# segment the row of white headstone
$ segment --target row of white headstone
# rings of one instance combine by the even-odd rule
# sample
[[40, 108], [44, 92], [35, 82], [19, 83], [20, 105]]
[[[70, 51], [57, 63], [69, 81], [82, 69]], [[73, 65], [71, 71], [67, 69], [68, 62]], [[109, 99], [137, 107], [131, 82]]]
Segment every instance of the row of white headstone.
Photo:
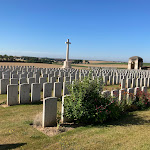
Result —
[[[16, 101], [15, 103], [11, 103], [10, 96], [8, 96], [8, 105], [22, 103], [23, 100], [21, 100], [21, 92], [24, 86], [27, 88], [25, 88], [26, 92], [22, 92], [27, 94], [28, 95], [23, 97], [27, 97], [28, 100], [25, 102], [28, 103], [30, 102], [29, 94], [31, 89], [31, 102], [35, 101], [34, 100], [34, 94], [32, 93], [38, 93], [43, 90], [43, 98], [45, 98], [51, 96], [52, 96], [52, 89], [54, 89], [53, 96], [60, 98], [63, 95], [68, 94], [67, 87], [66, 89], [65, 83], [69, 84], [72, 83], [73, 80], [83, 79], [84, 77], [89, 75], [89, 71], [83, 70], [81, 70], [80, 75], [78, 71], [78, 70], [73, 69], [69, 69], [68, 73], [66, 70], [61, 70], [52, 68], [48, 71], [52, 70], [54, 71], [50, 73], [52, 74], [42, 74], [43, 77], [39, 77], [39, 83], [36, 83], [36, 78], [31, 78], [33, 77], [27, 78], [20, 78], [19, 81], [19, 91], [20, 95], [19, 97], [19, 101], [15, 100]], [[121, 79], [121, 89], [124, 89], [126, 81], [127, 81], [127, 88], [130, 88], [131, 86], [131, 80], [132, 82], [132, 88], [145, 86], [149, 87], [149, 78], [139, 78], [135, 79], [133, 78], [132, 80], [128, 78], [125, 78]], [[11, 89], [8, 92], [8, 93], [12, 93], [13, 89], [15, 86], [14, 84], [18, 85], [18, 78], [11, 78], [10, 81], [10, 86], [9, 83], [9, 79], [0, 79], [0, 90], [1, 94], [3, 94], [7, 93], [7, 90], [7, 89]], [[103, 80], [105, 84], [106, 83], [108, 82], [108, 76], [103, 76]], [[114, 81], [113, 79], [114, 84], [116, 84], [116, 76], [113, 76]], [[45, 69], [41, 69], [40, 67], [40, 71], [43, 73], [47, 70]], [[68, 74], [69, 70], [71, 72], [72, 71], [73, 73], [70, 73], [70, 76], [63, 76]], [[109, 76], [109, 80], [111, 83], [112, 76]], [[93, 75], [93, 79], [100, 76], [94, 76], [94, 73]], [[137, 80], [137, 84], [135, 86], [135, 80]], [[63, 94], [61, 94], [61, 90], [63, 89]], [[38, 96], [38, 100], [40, 100], [40, 96]], [[49, 82], [50, 83], [46, 83], [48, 79]], [[58, 82], [54, 82], [57, 80], [58, 77]], [[7, 88], [7, 86], [8, 84], [9, 86], [9, 88]], [[103, 70], [101, 71], [105, 71], [107, 70]], [[47, 76], [48, 77], [50, 78], [47, 79]], [[92, 71], [95, 72], [95, 71], [96, 70]], [[83, 76], [82, 74], [83, 71]], [[41, 88], [36, 88], [39, 87]], [[36, 89], [38, 90], [33, 90]]]
[[[62, 95], [65, 95], [69, 93], [67, 87], [70, 83], [71, 82], [63, 82], [63, 92], [62, 89], [62, 83], [60, 82], [54, 82], [54, 84], [46, 82], [45, 81], [42, 85], [44, 87], [42, 87], [41, 86], [41, 84], [37, 83], [32, 83], [31, 85], [26, 83], [20, 84], [19, 87], [19, 100], [18, 97], [18, 85], [16, 84], [11, 84], [7, 85], [7, 105], [11, 106], [13, 105], [22, 104], [26, 104], [30, 103], [39, 102], [41, 99], [41, 88], [44, 90], [43, 91], [43, 98], [51, 97], [51, 96], [59, 98], [61, 98]], [[30, 96], [30, 91], [31, 93], [31, 99]], [[30, 85], [31, 87], [31, 92], [30, 89]]]
[[[73, 79], [74, 81], [74, 76], [70, 76], [72, 77], [58, 77], [58, 82], [56, 82], [57, 78], [55, 77], [51, 77], [49, 82], [45, 85], [44, 83], [48, 82], [46, 77], [40, 77], [39, 80], [40, 87], [40, 91], [43, 91], [43, 84], [45, 88], [46, 85], [45, 91], [49, 88], [51, 93], [52, 89], [57, 89], [54, 95], [57, 95], [58, 98], [62, 96], [61, 91], [63, 88], [63, 95], [64, 95], [66, 90], [65, 85], [65, 83], [72, 83]], [[131, 79], [126, 79], [128, 80], [122, 79], [121, 82], [121, 89], [128, 88], [142, 87], [143, 86], [149, 87], [150, 85], [150, 78], [139, 78], [135, 79], [132, 79], [132, 83], [131, 84]], [[7, 85], [9, 85], [9, 79], [0, 79], [0, 93], [2, 94], [6, 94], [7, 92]], [[36, 83], [35, 80], [35, 78], [31, 78], [25, 79], [27, 78], [23, 78], [19, 79], [19, 85], [24, 84], [29, 84], [28, 88], [29, 92], [31, 89], [31, 85], [32, 83]], [[10, 85], [16, 84], [17, 86], [18, 84], [18, 79], [10, 79]], [[127, 81], [127, 86], [126, 84]]]
[[[57, 80], [62, 83], [63, 82], [68, 81], [72, 82], [74, 80], [78, 80], [78, 79], [82, 80], [85, 76], [88, 76], [88, 72], [86, 75], [78, 74], [70, 74], [70, 76], [55, 76], [52, 74], [42, 74], [42, 76], [41, 78], [39, 74], [38, 78], [37, 75], [35, 78], [31, 77], [27, 78], [16, 78], [4, 79], [0, 79], [0, 87], [3, 87], [4, 86], [3, 90], [1, 92], [1, 94], [6, 94], [6, 90], [5, 86], [9, 84], [9, 80], [10, 80], [10, 84], [18, 84], [18, 80], [19, 80], [19, 84], [28, 83], [28, 84], [35, 83], [40, 83], [42, 88], [42, 84], [47, 81], [53, 83]], [[150, 87], [150, 78], [124, 78], [117, 80], [118, 78], [116, 80], [116, 76], [109, 76], [109, 78], [108, 80], [108, 76], [103, 76], [103, 81], [106, 86], [108, 83], [108, 81], [110, 85], [115, 84], [120, 84], [121, 82], [121, 88], [125, 88], [125, 84], [127, 83], [127, 88], [130, 88], [132, 83], [132, 86], [133, 88], [137, 86], [137, 87], [141, 86], [139, 87], [145, 86]], [[96, 78], [100, 77], [98, 76], [93, 76], [93, 79]], [[48, 75], [48, 79], [47, 77]], [[0, 88], [1, 89], [3, 88]]]
[[[7, 78], [12, 78], [13, 75], [18, 75], [18, 76], [22, 75], [22, 77], [27, 77], [27, 74], [29, 77], [33, 77], [32, 73], [41, 74], [54, 74], [55, 77], [54, 71], [57, 74], [61, 72], [65, 72], [67, 71], [68, 73], [79, 72], [77, 73], [81, 72], [83, 74], [89, 73], [89, 70], [80, 70], [80, 71], [77, 69], [70, 69], [52, 68], [44, 68], [26, 67], [17, 67], [12, 69], [12, 67], [4, 67], [0, 68], [0, 79], [5, 77], [5, 74]], [[149, 77], [150, 73], [150, 72], [145, 70], [146, 71], [140, 70], [129, 70], [121, 69], [123, 70], [115, 69], [94, 69], [93, 71], [93, 75], [96, 76], [125, 76], [129, 78], [129, 77], [133, 77], [135, 78], [140, 77], [138, 78], [145, 77]]]

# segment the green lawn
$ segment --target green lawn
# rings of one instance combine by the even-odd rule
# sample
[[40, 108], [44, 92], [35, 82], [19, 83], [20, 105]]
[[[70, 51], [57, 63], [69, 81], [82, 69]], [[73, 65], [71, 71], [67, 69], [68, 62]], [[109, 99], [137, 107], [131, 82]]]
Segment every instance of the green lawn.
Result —
[[[37, 104], [23, 105], [19, 105], [8, 107], [0, 107], [0, 150], [15, 149], [15, 148], [20, 150], [24, 149], [35, 150], [54, 150], [64, 149], [71, 150], [81, 150], [79, 149], [86, 150], [90, 149], [92, 150], [96, 149], [105, 150], [150, 150], [150, 109], [145, 111], [137, 111], [133, 112], [128, 115], [120, 117], [120, 120], [114, 121], [110, 121], [102, 125], [94, 126], [81, 126], [65, 133], [60, 134], [52, 137], [48, 137], [48, 136], [40, 132], [34, 128], [30, 124], [34, 120], [35, 115], [42, 111], [42, 103]], [[0, 102], [6, 102], [6, 95], [0, 95]], [[60, 111], [61, 102], [58, 102], [58, 107]]]
[[0, 104], [5, 104], [7, 100], [7, 94], [1, 94], [0, 97]]
[[120, 89], [120, 85], [111, 85], [107, 84], [109, 85], [103, 87], [103, 90], [109, 90], [109, 91], [113, 90]]

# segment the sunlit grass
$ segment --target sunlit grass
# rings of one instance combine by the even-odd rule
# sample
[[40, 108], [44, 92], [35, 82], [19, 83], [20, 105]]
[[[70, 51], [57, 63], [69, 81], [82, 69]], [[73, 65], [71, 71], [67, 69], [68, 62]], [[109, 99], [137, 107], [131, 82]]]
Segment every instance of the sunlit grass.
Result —
[[0, 104], [2, 104], [6, 103], [7, 99], [7, 94], [1, 94], [0, 97]]
[[[47, 150], [66, 149], [73, 149], [77, 150], [82, 149], [88, 149], [95, 150], [93, 149], [108, 150], [135, 150], [133, 149], [142, 150], [149, 150], [150, 144], [150, 110], [133, 112], [128, 115], [122, 116], [119, 120], [113, 121], [109, 121], [102, 125], [92, 126], [81, 126], [79, 127], [64, 133], [62, 133], [53, 137], [49, 137], [31, 126], [32, 123], [35, 116], [42, 111], [42, 102], [37, 104], [33, 104], [19, 105], [7, 107], [0, 107], [0, 149], [31, 149], [35, 150], [39, 149], [43, 150], [43, 149]], [[4, 95], [0, 95], [0, 102], [6, 102], [6, 94]], [[108, 88], [113, 88], [115, 89], [120, 85], [114, 85], [105, 87]], [[60, 112], [61, 106], [61, 102], [58, 102], [58, 109]], [[42, 97], [42, 91], [41, 93], [41, 99]], [[147, 90], [150, 91], [150, 89]]]

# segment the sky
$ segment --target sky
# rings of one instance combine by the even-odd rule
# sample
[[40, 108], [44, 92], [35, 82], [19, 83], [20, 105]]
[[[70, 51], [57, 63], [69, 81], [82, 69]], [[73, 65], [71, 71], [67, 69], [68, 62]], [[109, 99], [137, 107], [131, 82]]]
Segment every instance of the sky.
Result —
[[16, 56], [33, 56], [38, 57], [61, 58], [66, 58], [66, 45], [65, 43], [69, 38], [71, 43], [69, 52], [71, 59], [103, 60], [124, 61], [128, 61], [129, 57], [135, 56], [139, 56], [143, 58], [144, 62], [150, 62], [150, 0], [0, 0], [0, 55], [4, 54]]

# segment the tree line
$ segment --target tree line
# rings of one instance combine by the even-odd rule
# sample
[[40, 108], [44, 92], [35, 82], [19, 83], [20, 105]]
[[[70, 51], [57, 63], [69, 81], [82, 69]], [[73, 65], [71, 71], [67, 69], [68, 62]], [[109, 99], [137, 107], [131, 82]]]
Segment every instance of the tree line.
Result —
[[[5, 54], [6, 55], [0, 55], [0, 62], [19, 62], [34, 63], [44, 63], [51, 64], [56, 63], [54, 64], [60, 63], [58, 64], [63, 64], [63, 63], [65, 59], [61, 59], [47, 58], [32, 57], [26, 56], [19, 56], [21, 57], [17, 56], [13, 56], [11, 55], [9, 56]], [[89, 63], [88, 59], [87, 61], [86, 59], [84, 63], [83, 60], [72, 60], [72, 64], [78, 64]]]
[[15, 61], [14, 57], [13, 56], [9, 56], [5, 54], [6, 55], [0, 55], [0, 61], [6, 61], [7, 63], [7, 61], [11, 62]]
[[55, 60], [56, 59], [44, 58], [33, 57], [23, 56], [19, 56], [21, 57], [17, 56], [11, 56], [13, 55], [9, 56], [5, 54], [6, 55], [0, 55], [0, 62], [19, 62], [34, 63], [47, 63], [52, 64]]

